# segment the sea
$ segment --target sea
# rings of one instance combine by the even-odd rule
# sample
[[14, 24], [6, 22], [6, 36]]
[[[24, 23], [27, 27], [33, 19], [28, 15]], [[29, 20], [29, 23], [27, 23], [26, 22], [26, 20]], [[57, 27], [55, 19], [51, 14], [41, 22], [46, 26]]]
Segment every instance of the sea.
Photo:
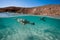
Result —
[[[24, 14], [13, 13], [9, 13], [3, 12], [5, 13], [0, 13], [0, 40], [60, 40], [60, 18], [57, 17], [57, 18], [49, 16], [38, 15]], [[25, 22], [21, 21], [24, 20], [25, 20]], [[33, 22], [34, 24], [35, 25], [32, 24]], [[25, 24], [24, 25], [24, 23], [25, 23]]]

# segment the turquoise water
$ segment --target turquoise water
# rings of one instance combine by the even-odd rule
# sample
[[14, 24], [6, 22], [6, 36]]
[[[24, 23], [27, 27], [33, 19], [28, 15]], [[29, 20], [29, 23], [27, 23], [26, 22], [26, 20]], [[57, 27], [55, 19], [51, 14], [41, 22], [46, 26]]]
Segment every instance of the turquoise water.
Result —
[[[29, 15], [24, 16], [26, 15], [16, 15], [18, 16], [12, 15], [12, 18], [11, 16], [10, 18], [11, 14], [9, 14], [8, 17], [7, 14], [5, 14], [4, 15], [6, 15], [6, 16], [1, 16], [3, 15], [3, 14], [2, 14], [0, 14], [1, 15], [0, 18], [0, 40], [60, 40], [60, 19], [57, 19], [45, 16], [33, 16], [31, 15], [27, 16]], [[24, 19], [25, 21], [25, 19], [31, 22], [32, 24], [34, 21], [35, 25], [28, 24], [24, 25], [20, 22], [19, 23], [17, 19]], [[43, 21], [42, 19], [44, 17]], [[13, 18], [13, 16], [14, 16], [14, 17]]]

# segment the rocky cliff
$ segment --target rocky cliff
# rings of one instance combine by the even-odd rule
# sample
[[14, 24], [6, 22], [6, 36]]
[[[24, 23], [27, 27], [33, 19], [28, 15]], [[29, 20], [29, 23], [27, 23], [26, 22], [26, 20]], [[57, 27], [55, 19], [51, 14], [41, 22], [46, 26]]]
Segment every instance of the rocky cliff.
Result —
[[55, 16], [60, 16], [60, 5], [48, 5], [44, 6], [36, 7], [28, 8], [16, 7], [11, 6], [11, 7], [0, 8], [0, 12], [13, 12], [17, 13], [30, 14], [38, 15], [42, 15]]

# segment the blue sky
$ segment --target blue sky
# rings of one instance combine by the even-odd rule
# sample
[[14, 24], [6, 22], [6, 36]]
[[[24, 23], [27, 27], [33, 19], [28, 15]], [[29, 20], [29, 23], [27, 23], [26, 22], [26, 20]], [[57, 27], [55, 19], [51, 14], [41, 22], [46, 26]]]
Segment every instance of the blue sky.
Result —
[[32, 7], [45, 5], [52, 4], [60, 4], [60, 0], [0, 0], [0, 7], [13, 6], [26, 7]]

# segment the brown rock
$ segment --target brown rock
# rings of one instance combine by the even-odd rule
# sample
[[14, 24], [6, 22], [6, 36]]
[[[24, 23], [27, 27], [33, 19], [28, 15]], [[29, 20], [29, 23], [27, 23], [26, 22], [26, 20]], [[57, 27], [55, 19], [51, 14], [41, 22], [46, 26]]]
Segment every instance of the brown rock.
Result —
[[14, 6], [10, 7], [0, 8], [0, 12], [13, 12], [17, 13], [30, 14], [38, 15], [42, 15], [55, 16], [60, 16], [60, 5], [47, 5], [45, 6], [36, 7], [28, 8], [16, 7], [12, 7]]

